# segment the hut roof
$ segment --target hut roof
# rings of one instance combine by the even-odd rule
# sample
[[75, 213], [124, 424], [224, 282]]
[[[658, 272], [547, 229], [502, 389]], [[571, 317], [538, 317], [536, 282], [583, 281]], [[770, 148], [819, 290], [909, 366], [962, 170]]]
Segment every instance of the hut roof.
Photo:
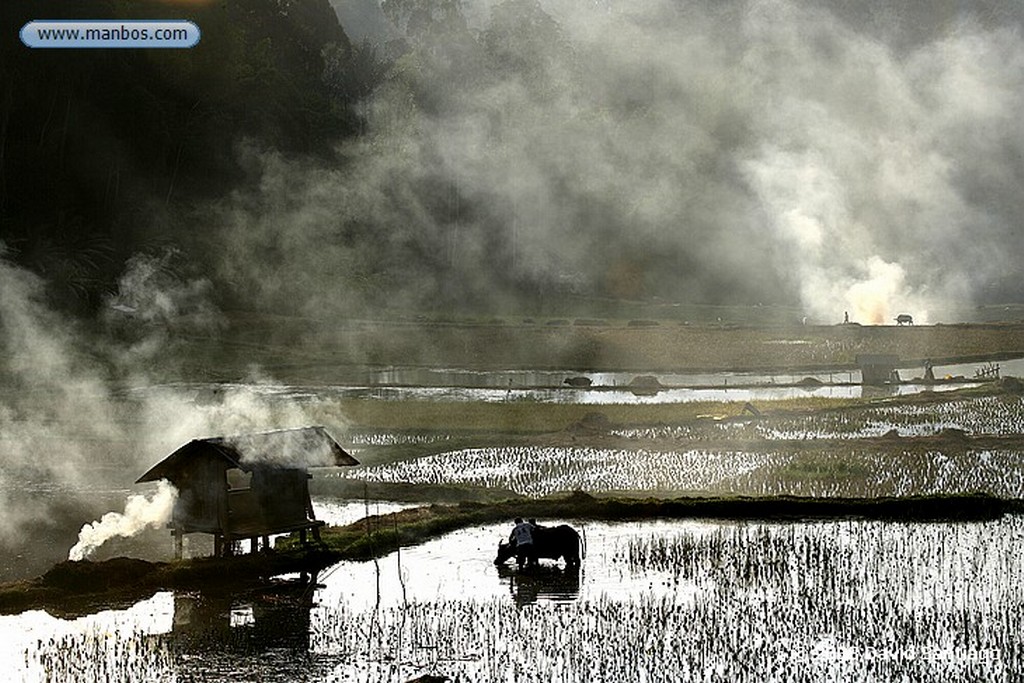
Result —
[[172, 481], [194, 461], [199, 459], [222, 458], [228, 467], [237, 467], [246, 471], [261, 466], [294, 469], [305, 469], [309, 467], [342, 466], [359, 465], [357, 461], [337, 443], [321, 425], [300, 428], [199, 439], [188, 442], [157, 463], [138, 479], [136, 483], [167, 479]]

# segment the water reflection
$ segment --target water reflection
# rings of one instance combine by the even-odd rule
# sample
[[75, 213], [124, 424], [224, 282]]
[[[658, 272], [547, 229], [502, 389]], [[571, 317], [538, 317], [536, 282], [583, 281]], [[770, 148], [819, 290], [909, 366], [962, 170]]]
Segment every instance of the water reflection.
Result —
[[578, 682], [594, 680], [1020, 680], [1021, 563], [1017, 561], [1023, 531], [1021, 517], [1011, 516], [994, 522], [919, 525], [885, 522], [755, 523], [654, 521], [588, 525], [586, 570], [576, 575], [548, 563], [536, 573], [497, 569], [491, 564], [494, 541], [507, 533], [507, 524], [466, 529], [374, 562], [342, 563], [315, 576], [274, 584], [252, 593], [161, 594], [132, 608], [65, 622], [36, 611], [0, 618], [0, 655], [8, 666], [4, 680], [233, 681], [405, 681], [429, 671], [464, 681], [551, 680]]
[[[290, 385], [235, 385], [282, 401], [303, 402], [350, 399], [387, 401], [403, 401], [408, 400], [497, 403], [512, 402], [529, 402], [596, 405], [609, 404], [657, 404], [708, 401], [770, 401], [804, 397], [809, 394], [827, 398], [856, 398], [862, 396], [862, 386], [858, 383], [798, 384], [799, 379], [772, 376], [757, 384], [733, 383], [725, 372], [715, 385], [687, 386], [664, 383], [660, 386], [632, 387], [627, 385], [599, 384], [584, 388], [555, 386], [509, 387], [501, 389], [481, 387], [437, 385], [413, 386], [345, 386], [301, 387]], [[979, 383], [967, 380], [943, 382], [933, 384], [907, 383], [893, 386], [894, 394], [908, 395], [926, 391], [944, 391], [975, 386]], [[140, 389], [140, 393], [152, 388]]]
[[174, 598], [174, 612], [171, 632], [164, 637], [177, 655], [213, 652], [218, 653], [253, 654], [279, 649], [302, 653], [309, 652], [310, 616], [318, 583], [316, 575], [312, 574], [289, 580], [279, 580], [266, 587], [241, 593], [227, 591], [205, 591], [201, 593], [175, 593]]
[[580, 591], [581, 571], [579, 567], [565, 567], [543, 564], [536, 567], [526, 567], [521, 570], [507, 565], [497, 565], [497, 571], [500, 582], [509, 586], [509, 591], [517, 606], [524, 606], [536, 603], [540, 600], [555, 602], [570, 602], [578, 599]]

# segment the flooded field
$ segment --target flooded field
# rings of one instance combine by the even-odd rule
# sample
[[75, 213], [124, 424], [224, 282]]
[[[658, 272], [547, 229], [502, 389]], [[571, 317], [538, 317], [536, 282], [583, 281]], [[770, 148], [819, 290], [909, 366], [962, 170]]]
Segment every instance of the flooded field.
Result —
[[[439, 441], [438, 451], [414, 458], [403, 458], [325, 474], [321, 490], [330, 491], [332, 481], [343, 480], [389, 484], [460, 485], [500, 488], [530, 497], [577, 490], [655, 493], [661, 495], [709, 494], [871, 497], [983, 492], [1012, 499], [1024, 495], [1024, 460], [1011, 439], [1024, 433], [1024, 398], [1004, 395], [963, 397], [940, 401], [869, 404], [837, 410], [699, 419], [676, 424], [634, 426], [606, 424], [598, 420], [555, 443], [465, 448]], [[396, 432], [377, 435], [379, 445], [396, 444], [428, 436]]]
[[914, 525], [857, 521], [791, 524], [650, 522], [583, 525], [588, 553], [579, 574], [553, 564], [524, 574], [491, 564], [497, 541], [508, 533], [508, 525], [471, 528], [372, 562], [342, 563], [317, 576], [318, 588], [300, 582], [258, 595], [158, 594], [128, 610], [105, 612], [69, 622], [35, 613], [0, 618], [5, 654], [14, 680], [209, 680], [402, 681], [427, 671], [466, 681], [619, 681], [1018, 680], [1022, 673], [1024, 599], [1017, 589], [1024, 577], [1018, 554], [1024, 535], [1022, 519], [1009, 518], [991, 523]]
[[894, 406], [870, 406], [855, 410], [821, 411], [812, 415], [774, 416], [769, 420], [742, 419], [719, 422], [706, 420], [695, 424], [614, 429], [611, 434], [633, 440], [714, 440], [727, 439], [750, 440], [859, 439], [895, 434], [902, 437], [932, 436], [949, 429], [960, 430], [968, 434], [1005, 436], [1024, 433], [1024, 402], [1018, 397], [1004, 395], [951, 400], [921, 404], [904, 403]]
[[[498, 541], [507, 537], [512, 523], [468, 527], [369, 561], [337, 563], [315, 576], [282, 576], [255, 591], [162, 591], [129, 607], [57, 617], [38, 610], [0, 617], [0, 659], [9, 666], [9, 680], [402, 682], [427, 672], [462, 681], [624, 681], [1019, 680], [1024, 675], [1023, 584], [1024, 517], [1008, 516], [994, 521], [968, 523], [687, 521], [591, 522], [563, 519], [583, 531], [587, 552], [579, 572], [556, 563], [525, 571], [492, 564]], [[544, 433], [435, 428], [355, 428], [337, 435], [366, 464], [316, 472], [313, 503], [317, 518], [337, 527], [431, 501], [414, 491], [493, 490], [533, 497], [574, 490], [626, 496], [763, 495], [870, 497], [986, 492], [1004, 498], [1024, 497], [1024, 459], [1014, 439], [1024, 433], [1024, 397], [1008, 391], [824, 404], [749, 412], [742, 402], [712, 406], [723, 413], [703, 415], [699, 406], [674, 422], [613, 422], [606, 417], [638, 414], [585, 409], [580, 420]], [[330, 416], [334, 388], [262, 387], [269, 400], [317, 406], [318, 416]], [[167, 560], [172, 544], [161, 528], [141, 547], [142, 538], [116, 542], [103, 552]], [[416, 502], [359, 498], [372, 485], [399, 487]], [[186, 556], [209, 554], [209, 548], [186, 538]], [[114, 487], [97, 492], [116, 498], [129, 490]], [[391, 387], [408, 400], [416, 389]], [[579, 389], [547, 389], [580, 398]], [[60, 495], [42, 488], [31, 495]]]
[[532, 497], [576, 490], [651, 492], [664, 495], [703, 494], [830, 496], [850, 497], [985, 492], [1000, 496], [1019, 497], [1024, 493], [1024, 465], [1018, 451], [917, 452], [868, 450], [852, 445], [841, 450], [824, 449], [795, 452], [761, 452], [738, 450], [682, 450], [608, 449], [585, 447], [517, 447], [459, 450], [438, 455], [363, 468], [330, 476], [369, 482], [427, 484], [462, 484], [501, 488]]

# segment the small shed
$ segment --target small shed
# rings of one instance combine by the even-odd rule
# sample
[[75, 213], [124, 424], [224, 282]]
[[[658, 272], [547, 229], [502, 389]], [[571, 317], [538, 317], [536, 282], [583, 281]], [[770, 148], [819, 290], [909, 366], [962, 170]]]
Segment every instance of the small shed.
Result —
[[195, 532], [213, 534], [215, 555], [233, 554], [236, 541], [249, 539], [255, 551], [260, 538], [268, 548], [270, 535], [299, 531], [304, 542], [310, 529], [317, 539], [323, 522], [315, 519], [308, 487], [309, 467], [350, 466], [360, 464], [337, 443], [322, 426], [308, 427], [193, 440], [177, 449], [140, 477], [136, 483], [168, 480], [178, 491], [170, 524], [175, 540], [175, 556], [181, 558], [183, 534]]
[[866, 354], [856, 356], [856, 361], [861, 373], [863, 385], [883, 385], [893, 383], [895, 378], [898, 383], [898, 375], [896, 368], [898, 361], [898, 356], [890, 354]]

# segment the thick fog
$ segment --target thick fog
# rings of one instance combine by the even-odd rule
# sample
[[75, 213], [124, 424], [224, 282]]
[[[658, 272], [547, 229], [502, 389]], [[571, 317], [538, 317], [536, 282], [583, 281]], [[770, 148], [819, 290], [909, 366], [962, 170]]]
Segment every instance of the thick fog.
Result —
[[364, 104], [366, 135], [339, 148], [342, 164], [295, 160], [243, 146], [241, 152], [261, 185], [217, 206], [213, 229], [224, 238], [220, 276], [262, 301], [296, 303], [311, 314], [346, 313], [374, 306], [495, 305], [524, 294], [541, 297], [569, 292], [628, 299], [799, 304], [813, 321], [881, 323], [906, 310], [926, 322], [931, 309], [952, 302], [967, 304], [998, 295], [1015, 279], [1021, 234], [1024, 129], [1018, 121], [1024, 82], [1024, 44], [1019, 3], [875, 3], [762, 1], [713, 3], [652, 0], [641, 2], [385, 2], [382, 12], [371, 2], [335, 2], [351, 33], [397, 55], [386, 80]]

